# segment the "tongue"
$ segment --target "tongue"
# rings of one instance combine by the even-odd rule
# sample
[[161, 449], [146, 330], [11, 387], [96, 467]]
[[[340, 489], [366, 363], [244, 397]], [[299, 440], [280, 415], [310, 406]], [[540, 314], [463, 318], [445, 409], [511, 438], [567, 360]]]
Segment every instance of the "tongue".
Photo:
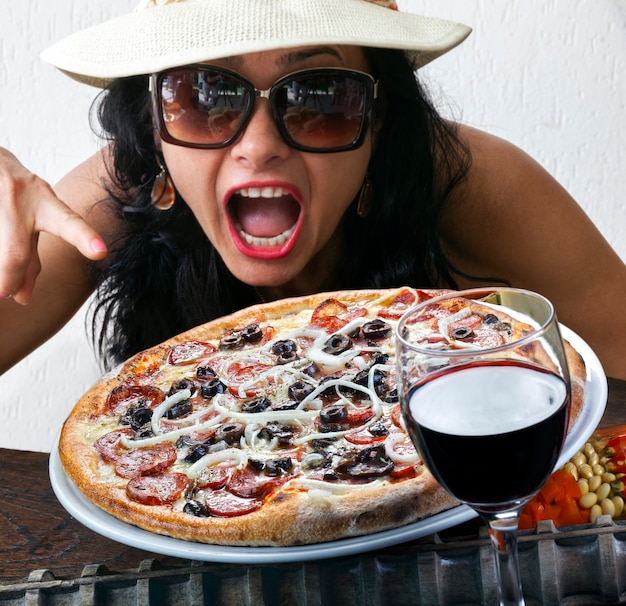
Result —
[[300, 210], [299, 205], [290, 197], [275, 198], [271, 199], [263, 198], [246, 198], [236, 197], [233, 203], [233, 216], [247, 234], [257, 237], [274, 237], [291, 228], [297, 220]]

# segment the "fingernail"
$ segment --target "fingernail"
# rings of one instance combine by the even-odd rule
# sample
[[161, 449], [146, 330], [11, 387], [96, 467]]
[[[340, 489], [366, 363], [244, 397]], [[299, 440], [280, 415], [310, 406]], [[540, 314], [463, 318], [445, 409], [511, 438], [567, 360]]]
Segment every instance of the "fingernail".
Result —
[[7, 299], [11, 298], [11, 295], [7, 295], [7, 294], [0, 293], [0, 298], [3, 299]]
[[97, 252], [103, 252], [107, 250], [106, 244], [100, 239], [98, 238], [94, 238], [91, 242], [91, 246], [94, 251]]

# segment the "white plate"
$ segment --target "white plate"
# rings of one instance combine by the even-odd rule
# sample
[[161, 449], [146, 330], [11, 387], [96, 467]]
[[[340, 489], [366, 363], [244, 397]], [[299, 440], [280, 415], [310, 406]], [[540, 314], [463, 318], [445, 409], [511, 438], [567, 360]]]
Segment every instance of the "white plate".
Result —
[[[447, 529], [476, 517], [475, 512], [464, 505], [397, 529], [332, 542], [292, 547], [229, 547], [190, 542], [155, 534], [125, 523], [108, 514], [87, 500], [65, 473], [61, 464], [56, 446], [50, 456], [50, 476], [52, 487], [58, 499], [68, 512], [80, 522], [95, 532], [118, 542], [154, 553], [192, 560], [244, 564], [262, 564], [296, 562], [351, 555], [387, 547], [409, 541]], [[585, 342], [568, 328], [562, 327], [562, 334], [584, 358], [587, 368], [585, 403], [581, 414], [568, 436], [557, 467], [561, 466], [575, 454], [596, 428], [605, 410], [608, 391], [606, 379], [598, 358]]]

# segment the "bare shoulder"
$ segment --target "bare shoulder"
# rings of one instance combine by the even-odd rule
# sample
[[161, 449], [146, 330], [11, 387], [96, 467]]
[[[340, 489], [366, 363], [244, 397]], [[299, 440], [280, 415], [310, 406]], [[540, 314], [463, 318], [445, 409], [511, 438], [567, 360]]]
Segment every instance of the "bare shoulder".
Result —
[[[586, 339], [598, 353], [609, 375], [626, 379], [626, 365], [620, 352], [626, 350], [626, 316], [616, 317], [615, 310], [626, 298], [626, 267], [584, 211], [568, 193], [544, 168], [521, 149], [499, 138], [468, 127], [461, 127], [460, 135], [471, 151], [472, 163], [466, 181], [457, 189], [444, 210], [441, 229], [443, 245], [452, 263], [464, 273], [482, 278], [484, 283], [500, 277], [514, 286], [527, 288], [543, 293], [555, 303], [559, 318]], [[458, 285], [469, 287], [477, 283], [461, 277]]]

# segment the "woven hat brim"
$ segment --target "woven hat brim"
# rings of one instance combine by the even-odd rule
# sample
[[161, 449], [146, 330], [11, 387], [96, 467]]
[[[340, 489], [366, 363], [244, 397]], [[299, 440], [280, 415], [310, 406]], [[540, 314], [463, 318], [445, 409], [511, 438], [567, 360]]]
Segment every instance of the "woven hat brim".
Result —
[[344, 44], [405, 50], [416, 69], [445, 53], [462, 42], [471, 32], [470, 27], [451, 21], [393, 10], [360, 0], [185, 0], [143, 9], [83, 30], [62, 40], [43, 52], [41, 57], [77, 81], [103, 88], [114, 78], [159, 72], [171, 67], [253, 52], [318, 44]]

